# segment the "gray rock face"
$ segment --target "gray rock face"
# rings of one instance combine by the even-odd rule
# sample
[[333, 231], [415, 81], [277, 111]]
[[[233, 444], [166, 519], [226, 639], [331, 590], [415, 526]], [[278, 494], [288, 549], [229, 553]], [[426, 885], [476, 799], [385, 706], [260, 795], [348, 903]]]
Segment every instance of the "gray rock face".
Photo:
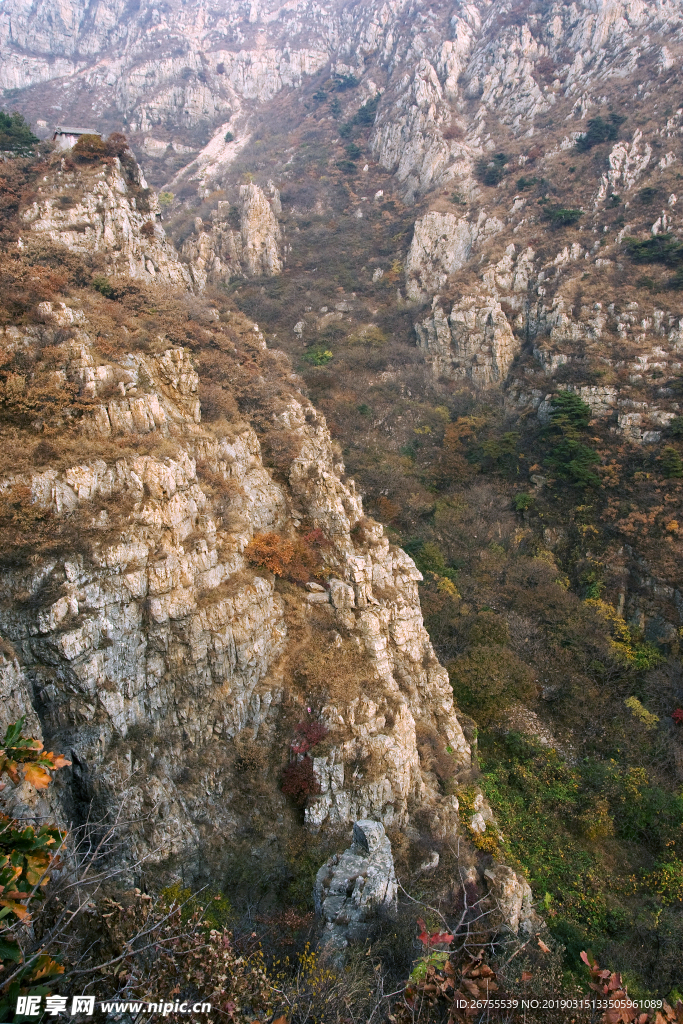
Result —
[[476, 385], [484, 387], [502, 382], [521, 346], [497, 300], [484, 297], [466, 296], [454, 305], [448, 319], [436, 301], [431, 316], [421, 323], [415, 325], [419, 345], [423, 350], [437, 377], [470, 378]]
[[207, 231], [198, 219], [195, 235], [189, 237], [182, 248], [183, 256], [188, 260], [193, 280], [198, 290], [202, 291], [210, 280], [214, 283], [235, 276], [274, 276], [282, 271], [282, 234], [277, 218], [281, 208], [278, 190], [271, 185], [268, 196], [258, 185], [251, 183], [240, 186], [238, 207], [240, 222], [239, 231], [230, 227], [230, 203], [221, 201], [213, 215], [211, 228]]
[[445, 284], [449, 276], [467, 263], [475, 246], [503, 229], [502, 221], [494, 217], [488, 217], [482, 209], [476, 221], [457, 217], [453, 214], [431, 211], [416, 221], [413, 237], [406, 261], [406, 292], [410, 299], [421, 301], [439, 291]]
[[491, 894], [495, 899], [500, 928], [515, 935], [520, 934], [527, 936], [543, 927], [542, 919], [537, 915], [533, 906], [531, 889], [527, 881], [508, 866], [500, 863], [495, 864], [484, 873]]
[[[150, 816], [131, 844], [131, 857], [195, 856], [217, 828], [230, 835], [253, 823], [260, 811], [239, 807], [240, 780], [234, 767], [237, 747], [245, 741], [269, 749], [280, 742], [284, 698], [293, 694], [289, 665], [297, 653], [296, 623], [316, 616], [321, 645], [362, 662], [370, 685], [340, 687], [324, 692], [319, 713], [330, 734], [324, 756], [312, 757], [318, 792], [310, 795], [304, 816], [311, 830], [372, 817], [387, 824], [407, 822], [411, 806], [431, 805], [454, 832], [458, 816], [422, 765], [415, 729], [419, 723], [437, 731], [452, 751], [454, 772], [470, 763], [470, 750], [456, 716], [447, 672], [438, 662], [422, 622], [417, 585], [422, 576], [406, 553], [388, 542], [381, 525], [366, 519], [353, 483], [342, 481], [343, 465], [324, 421], [294, 385], [272, 413], [273, 428], [290, 438], [294, 455], [285, 481], [277, 481], [263, 464], [258, 436], [249, 421], [235, 420], [218, 431], [202, 421], [198, 377], [189, 351], [172, 345], [153, 354], [122, 351], [109, 362], [97, 349], [97, 325], [77, 299], [40, 303], [41, 324], [0, 328], [1, 341], [7, 354], [51, 344], [61, 378], [89, 399], [81, 424], [85, 443], [73, 464], [7, 471], [0, 488], [28, 487], [34, 503], [57, 516], [80, 516], [93, 539], [81, 552], [67, 549], [5, 573], [0, 632], [15, 650], [0, 679], [0, 697], [12, 717], [30, 710], [29, 727], [36, 732], [38, 710], [45, 744], [64, 752], [104, 808], [123, 806], [130, 820]], [[251, 564], [245, 550], [255, 533], [273, 531], [293, 538], [303, 519], [323, 532], [326, 589], [303, 591], [287, 606], [273, 575]], [[72, 247], [51, 198], [59, 190], [45, 176], [33, 226], [43, 222], [56, 244]], [[146, 454], [133, 448], [112, 463], [90, 455], [89, 441], [144, 439]], [[98, 215], [92, 193], [122, 177], [118, 167], [90, 173], [91, 190], [79, 193], [79, 204]], [[268, 813], [283, 826], [285, 798], [273, 779]], [[255, 352], [267, 346], [255, 324], [239, 321]], [[92, 241], [107, 258], [106, 237], [93, 234]], [[70, 772], [58, 781], [68, 806]], [[95, 521], [92, 501], [107, 505]], [[352, 531], [363, 520], [363, 540]]]
[[[675, 62], [681, 37], [679, 5], [666, 0], [643, 4], [637, 0], [599, 0], [568, 6], [555, 0], [541, 16], [531, 12], [521, 21], [483, 0], [463, 5], [441, 0], [424, 13], [400, 0], [373, 0], [352, 6], [339, 0], [261, 0], [248, 3], [207, 1], [192, 6], [173, 0], [160, 7], [142, 4], [134, 11], [122, 0], [99, 5], [95, 17], [87, 0], [35, 3], [30, 0], [5, 0], [0, 11], [0, 88], [26, 91], [17, 98], [21, 111], [70, 123], [124, 120], [146, 154], [165, 153], [169, 142], [159, 137], [168, 123], [185, 130], [209, 124], [214, 135], [199, 155], [200, 178], [216, 177], [233, 161], [254, 128], [254, 112], [287, 89], [297, 90], [325, 67], [363, 79], [366, 98], [382, 88], [384, 94], [373, 130], [371, 148], [378, 163], [396, 176], [407, 199], [452, 182], [467, 193], [475, 189], [471, 167], [488, 150], [497, 119], [512, 133], [533, 135], [536, 123], [564, 99], [572, 100], [574, 117], [581, 120], [599, 101], [604, 81], [628, 76], [646, 56], [665, 71]], [[632, 182], [651, 157], [646, 145], [614, 148], [602, 192]], [[555, 79], [546, 82], [537, 71], [540, 60], [556, 60]], [[184, 147], [174, 138], [171, 153], [196, 152], [200, 146]], [[224, 142], [228, 127], [236, 139]], [[59, 80], [58, 93], [49, 83]]]
[[380, 913], [391, 913], [396, 901], [397, 885], [390, 842], [381, 823], [364, 818], [353, 825], [353, 841], [351, 847], [342, 854], [331, 857], [318, 871], [314, 891], [316, 913], [324, 919], [324, 929], [320, 944], [340, 952], [351, 942], [361, 941], [370, 933], [373, 923]]

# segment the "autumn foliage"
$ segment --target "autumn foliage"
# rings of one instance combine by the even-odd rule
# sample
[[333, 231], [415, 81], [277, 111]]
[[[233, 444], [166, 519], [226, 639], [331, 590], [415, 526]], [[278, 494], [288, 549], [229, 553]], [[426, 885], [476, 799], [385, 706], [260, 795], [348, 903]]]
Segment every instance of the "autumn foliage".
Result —
[[[24, 947], [25, 930], [31, 923], [32, 911], [39, 906], [66, 834], [54, 825], [32, 826], [0, 814], [0, 1013], [5, 996], [11, 1000], [37, 982], [44, 984], [50, 978], [62, 973], [65, 969], [44, 952], [36, 956], [25, 956]], [[0, 778], [6, 774], [15, 785], [23, 780], [39, 790], [46, 789], [52, 780], [51, 772], [71, 764], [63, 756], [44, 751], [41, 741], [23, 736], [24, 717], [7, 727], [0, 751]], [[0, 782], [0, 788], [5, 789], [6, 783]]]
[[281, 788], [284, 795], [289, 796], [299, 805], [305, 804], [307, 797], [320, 792], [320, 787], [314, 772], [312, 759], [306, 755], [300, 760], [295, 760], [286, 766], [282, 773]]
[[71, 152], [72, 159], [79, 163], [100, 163], [104, 162], [111, 163], [116, 156], [122, 157], [127, 150], [127, 139], [122, 133], [113, 133], [107, 140], [96, 134], [84, 134], [79, 137]]
[[291, 745], [291, 750], [293, 754], [306, 754], [328, 734], [328, 730], [324, 724], [315, 720], [302, 722], [298, 724], [295, 731], [296, 735], [294, 740]]
[[640, 1000], [629, 999], [627, 990], [619, 973], [600, 968], [596, 960], [583, 951], [580, 957], [588, 968], [591, 980], [589, 984], [590, 989], [597, 994], [602, 1006], [607, 1005], [602, 1018], [603, 1024], [683, 1024], [683, 1002], [678, 1002], [674, 1009], [664, 999], [661, 1009], [655, 1010], [652, 1014], [640, 1011]]
[[[46, 789], [52, 780], [50, 772], [71, 764], [61, 755], [44, 751], [42, 741], [24, 737], [22, 733], [25, 717], [21, 719], [7, 728], [0, 752], [0, 777], [5, 772], [16, 785], [21, 781], [20, 766], [23, 766], [23, 778], [37, 789]], [[1, 789], [5, 784], [0, 784]]]
[[295, 582], [305, 582], [318, 575], [321, 568], [321, 559], [319, 549], [315, 546], [321, 543], [320, 531], [316, 530], [299, 538], [290, 539], [274, 532], [256, 534], [245, 550], [245, 557], [256, 568], [267, 570], [276, 576]]
[[292, 759], [282, 772], [281, 789], [284, 794], [293, 798], [296, 803], [303, 805], [308, 796], [320, 792], [320, 787], [313, 769], [313, 762], [309, 754], [310, 750], [328, 735], [328, 730], [324, 724], [316, 720], [300, 722], [295, 728], [295, 737], [290, 746], [290, 755]]

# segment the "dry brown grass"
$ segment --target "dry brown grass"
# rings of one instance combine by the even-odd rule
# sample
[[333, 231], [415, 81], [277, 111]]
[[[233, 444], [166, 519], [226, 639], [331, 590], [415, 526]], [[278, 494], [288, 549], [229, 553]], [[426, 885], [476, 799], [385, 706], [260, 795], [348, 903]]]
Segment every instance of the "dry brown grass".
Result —
[[453, 786], [453, 778], [457, 769], [457, 765], [452, 755], [448, 753], [445, 741], [439, 732], [430, 724], [423, 722], [416, 722], [416, 737], [421, 766], [423, 770], [433, 772], [445, 789]]

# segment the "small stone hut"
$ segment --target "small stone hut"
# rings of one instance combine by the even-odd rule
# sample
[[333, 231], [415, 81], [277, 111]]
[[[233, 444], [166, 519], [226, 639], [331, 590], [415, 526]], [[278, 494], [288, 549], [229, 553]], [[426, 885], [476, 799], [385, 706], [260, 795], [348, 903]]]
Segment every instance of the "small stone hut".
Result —
[[99, 136], [102, 134], [93, 128], [85, 128], [65, 127], [57, 126], [54, 131], [53, 140], [56, 144], [57, 149], [62, 150], [71, 149], [82, 135], [94, 135]]

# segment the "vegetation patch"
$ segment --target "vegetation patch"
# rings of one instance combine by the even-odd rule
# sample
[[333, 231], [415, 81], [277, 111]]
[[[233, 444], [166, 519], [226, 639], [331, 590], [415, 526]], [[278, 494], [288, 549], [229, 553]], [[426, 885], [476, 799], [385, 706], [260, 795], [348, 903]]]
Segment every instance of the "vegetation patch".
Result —
[[[634, 848], [620, 847], [618, 841], [643, 842], [659, 858], [672, 842], [680, 842], [680, 824], [683, 820], [683, 798], [669, 794], [648, 780], [647, 773], [598, 758], [588, 758], [571, 767], [557, 752], [512, 732], [503, 738], [485, 731], [480, 737], [481, 786], [490, 801], [505, 838], [503, 842], [506, 857], [524, 867], [551, 930], [565, 946], [566, 968], [576, 972], [579, 946], [589, 944], [594, 951], [605, 950], [632, 979], [638, 974], [663, 997], [676, 986], [682, 965], [681, 924], [670, 912], [680, 899], [680, 859], [644, 871]], [[654, 941], [660, 943], [661, 959], [642, 953]]]
[[505, 153], [500, 152], [496, 154], [490, 159], [483, 158], [475, 165], [475, 176], [480, 183], [488, 187], [496, 187], [502, 180], [505, 172], [504, 168], [507, 162], [508, 158]]
[[0, 151], [18, 156], [29, 156], [39, 143], [39, 139], [32, 133], [29, 125], [22, 116], [16, 112], [11, 115], [0, 110]]
[[587, 130], [576, 140], [576, 148], [581, 152], [587, 152], [595, 146], [610, 141], [616, 141], [619, 136], [619, 131], [626, 119], [623, 115], [619, 115], [615, 113], [610, 113], [607, 119], [600, 117], [589, 119], [587, 123]]
[[577, 487], [600, 486], [600, 479], [593, 469], [600, 460], [595, 450], [585, 443], [583, 438], [591, 416], [590, 408], [578, 395], [570, 391], [561, 391], [551, 399], [552, 410], [550, 423], [546, 432], [551, 448], [551, 455], [545, 460], [548, 467], [562, 479]]
[[543, 215], [546, 220], [548, 220], [553, 228], [559, 228], [572, 226], [578, 223], [583, 215], [583, 211], [575, 208], [551, 207], [545, 207]]
[[660, 263], [672, 267], [683, 265], [683, 242], [679, 241], [672, 233], [668, 232], [657, 235], [651, 235], [644, 239], [640, 239], [627, 236], [624, 241], [628, 255], [636, 263]]

